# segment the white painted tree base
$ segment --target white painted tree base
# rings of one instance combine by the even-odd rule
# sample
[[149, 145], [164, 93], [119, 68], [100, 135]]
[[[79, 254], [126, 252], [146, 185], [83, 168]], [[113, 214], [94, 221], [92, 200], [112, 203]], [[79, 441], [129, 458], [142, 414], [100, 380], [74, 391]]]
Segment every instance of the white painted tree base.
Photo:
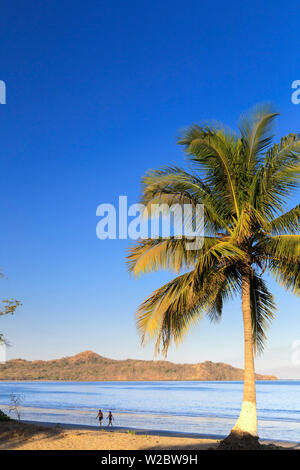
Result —
[[257, 437], [257, 415], [256, 404], [247, 401], [243, 401], [242, 407], [240, 415], [235, 425], [232, 430], [234, 432], [241, 432], [248, 433], [256, 437]]

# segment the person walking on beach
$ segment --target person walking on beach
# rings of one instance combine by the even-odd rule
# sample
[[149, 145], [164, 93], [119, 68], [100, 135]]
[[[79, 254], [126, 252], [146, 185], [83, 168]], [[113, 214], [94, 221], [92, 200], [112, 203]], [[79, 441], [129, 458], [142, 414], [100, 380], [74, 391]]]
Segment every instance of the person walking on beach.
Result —
[[100, 408], [99, 411], [97, 415], [97, 417], [99, 420], [99, 425], [101, 429], [102, 426], [103, 414]]
[[112, 428], [112, 423], [114, 420], [113, 416], [110, 410], [107, 418], [108, 420], [108, 427], [111, 426]]

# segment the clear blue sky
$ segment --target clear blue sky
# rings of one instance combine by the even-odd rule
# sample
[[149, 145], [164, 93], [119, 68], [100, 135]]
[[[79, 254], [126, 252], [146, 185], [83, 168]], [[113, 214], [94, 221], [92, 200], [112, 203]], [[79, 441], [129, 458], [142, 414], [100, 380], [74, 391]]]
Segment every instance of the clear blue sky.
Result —
[[[23, 306], [14, 317], [2, 318], [0, 327], [12, 344], [7, 356], [32, 359], [61, 357], [89, 349], [112, 358], [152, 358], [153, 347], [140, 348], [134, 322], [134, 313], [139, 303], [153, 290], [171, 277], [169, 273], [158, 273], [135, 280], [128, 276], [124, 259], [129, 241], [101, 241], [96, 238], [96, 207], [103, 202], [115, 203], [120, 195], [127, 195], [132, 203], [138, 200], [141, 177], [147, 169], [182, 162], [181, 150], [175, 146], [178, 130], [192, 123], [208, 119], [220, 120], [234, 127], [240, 113], [261, 101], [273, 101], [281, 112], [277, 130], [279, 135], [300, 130], [300, 107], [291, 103], [291, 82], [300, 78], [298, 45], [300, 24], [298, 3], [271, 0], [257, 1], [140, 0], [64, 1], [38, 2], [29, 0], [25, 2], [8, 1], [1, 8], [1, 59], [0, 78], [7, 84], [7, 105], [0, 105], [1, 165], [1, 226], [0, 261], [6, 278], [0, 281], [1, 298], [14, 297], [23, 301]], [[238, 301], [225, 307], [223, 322], [216, 326], [203, 321], [179, 350], [170, 350], [169, 359], [177, 362], [220, 361], [242, 365], [242, 330], [240, 306]], [[300, 338], [299, 301], [271, 283], [280, 309], [273, 326], [265, 355], [257, 363], [258, 370], [278, 373], [285, 377], [300, 377], [300, 367], [291, 365], [292, 342]]]

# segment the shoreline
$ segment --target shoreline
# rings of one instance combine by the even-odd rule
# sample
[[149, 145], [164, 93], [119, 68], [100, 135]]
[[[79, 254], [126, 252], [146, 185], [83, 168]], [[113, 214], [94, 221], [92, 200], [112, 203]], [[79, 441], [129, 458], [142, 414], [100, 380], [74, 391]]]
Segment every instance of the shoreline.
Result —
[[[71, 430], [83, 430], [112, 432], [123, 433], [135, 433], [135, 435], [142, 435], [164, 437], [166, 437], [196, 439], [221, 440], [228, 436], [225, 435], [213, 434], [195, 433], [175, 431], [145, 429], [130, 427], [113, 426], [111, 429], [104, 425], [100, 430], [99, 426], [79, 424], [59, 423], [45, 422], [25, 420], [21, 420], [21, 423], [50, 428], [59, 428]], [[294, 441], [260, 438], [260, 442], [268, 444], [273, 443], [277, 445], [299, 445], [299, 451], [300, 449], [300, 443]]]
[[[120, 412], [114, 411], [115, 420], [113, 428], [108, 429], [106, 420], [104, 420], [102, 429], [108, 432], [112, 431], [120, 433], [133, 433], [136, 435], [142, 435], [175, 438], [182, 438], [195, 440], [200, 439], [206, 439], [219, 440], [225, 438], [236, 421], [236, 417], [204, 416], [171, 416], [162, 414], [144, 413]], [[53, 429], [61, 429], [77, 431], [83, 430], [95, 432], [99, 432], [99, 427], [98, 420], [95, 419], [98, 409], [91, 410], [81, 409], [82, 410], [27, 407], [21, 405], [19, 409], [21, 416], [20, 423], [36, 426], [42, 426]], [[284, 428], [280, 429], [281, 421], [274, 421], [260, 420], [260, 441], [264, 443], [277, 442], [285, 445], [295, 444], [299, 443], [296, 429], [300, 429], [298, 422], [293, 426], [293, 430], [290, 434], [286, 433]], [[9, 415], [15, 419], [17, 418], [9, 412], [9, 406], [0, 404], [0, 408]], [[270, 434], [270, 426], [274, 427]]]
[[[202, 439], [221, 439], [227, 436], [237, 420], [240, 410], [239, 403], [242, 399], [242, 382], [182, 382], [156, 382], [132, 383], [108, 382], [64, 383], [55, 381], [51, 383], [47, 382], [2, 383], [1, 392], [0, 408], [13, 418], [17, 418], [18, 414], [9, 409], [12, 392], [20, 397], [19, 413], [23, 422], [30, 422], [34, 425], [58, 426], [62, 429], [78, 432], [82, 431], [98, 432], [98, 422], [96, 416], [101, 407], [105, 417], [102, 425], [107, 426], [107, 414], [110, 409], [114, 416], [114, 431], [120, 434], [133, 433], [140, 436], [144, 433], [150, 436], [165, 437], [170, 439], [181, 438], [193, 440]], [[299, 443], [300, 426], [297, 396], [300, 389], [300, 382], [285, 381], [259, 382], [258, 390], [260, 394], [259, 435], [264, 442], [284, 442], [288, 444]], [[285, 396], [290, 397], [289, 406], [284, 405]]]
[[[155, 430], [143, 428], [144, 429], [131, 427], [113, 426], [111, 429], [104, 425], [100, 430], [100, 427], [96, 425], [95, 426], [91, 425], [77, 424], [61, 423], [57, 424], [52, 422], [45, 422], [25, 420], [21, 420], [21, 423], [28, 424], [50, 428], [61, 428], [71, 430], [79, 430], [102, 431], [109, 432], [126, 433], [131, 432], [136, 434], [134, 435], [143, 435], [163, 437], [175, 437], [179, 438], [200, 439], [207, 439], [220, 440], [226, 437], [225, 435], [194, 433], [174, 431], [164, 430]], [[290, 443], [287, 440], [286, 443]]]
[[[205, 450], [217, 448], [220, 440], [225, 436], [220, 436], [189, 433], [181, 433], [174, 431], [157, 431], [129, 428], [97, 428], [93, 426], [83, 425], [62, 424], [58, 426], [53, 423], [30, 421], [9, 421], [0, 423], [0, 450], [117, 450], [121, 451], [129, 450]], [[260, 439], [266, 450], [272, 449], [285, 450], [300, 450], [300, 443]]]

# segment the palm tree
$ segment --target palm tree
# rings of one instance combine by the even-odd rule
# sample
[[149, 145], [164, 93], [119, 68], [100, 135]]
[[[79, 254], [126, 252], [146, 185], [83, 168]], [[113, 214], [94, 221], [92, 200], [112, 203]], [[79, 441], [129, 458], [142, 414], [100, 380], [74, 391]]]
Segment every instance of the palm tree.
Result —
[[147, 340], [156, 340], [156, 352], [162, 351], [166, 355], [171, 341], [177, 345], [182, 341], [187, 331], [206, 314], [212, 322], [221, 319], [224, 302], [237, 295], [241, 295], [244, 331], [244, 387], [241, 413], [226, 442], [230, 445], [234, 438], [258, 444], [254, 356], [263, 350], [267, 328], [275, 315], [276, 305], [263, 277], [264, 272], [268, 270], [280, 284], [295, 294], [300, 295], [300, 237], [299, 232], [300, 204], [286, 212], [286, 202], [298, 186], [300, 170], [300, 141], [296, 135], [291, 134], [281, 139], [280, 144], [272, 144], [273, 139], [272, 130], [276, 114], [269, 105], [256, 108], [253, 112], [241, 117], [238, 135], [221, 126], [194, 125], [186, 130], [178, 142], [185, 150], [189, 171], [179, 167], [167, 167], [160, 170], [151, 170], [142, 178], [142, 201], [150, 211], [154, 204], [164, 204], [166, 214], [174, 204], [190, 204], [195, 210], [199, 203], [204, 205], [204, 234], [202, 247], [194, 250], [187, 249], [187, 238], [165, 237], [141, 239], [129, 250], [128, 269], [137, 276], [157, 269], [169, 269], [182, 274], [157, 290], [141, 304], [137, 313], [137, 326], [144, 344]]

